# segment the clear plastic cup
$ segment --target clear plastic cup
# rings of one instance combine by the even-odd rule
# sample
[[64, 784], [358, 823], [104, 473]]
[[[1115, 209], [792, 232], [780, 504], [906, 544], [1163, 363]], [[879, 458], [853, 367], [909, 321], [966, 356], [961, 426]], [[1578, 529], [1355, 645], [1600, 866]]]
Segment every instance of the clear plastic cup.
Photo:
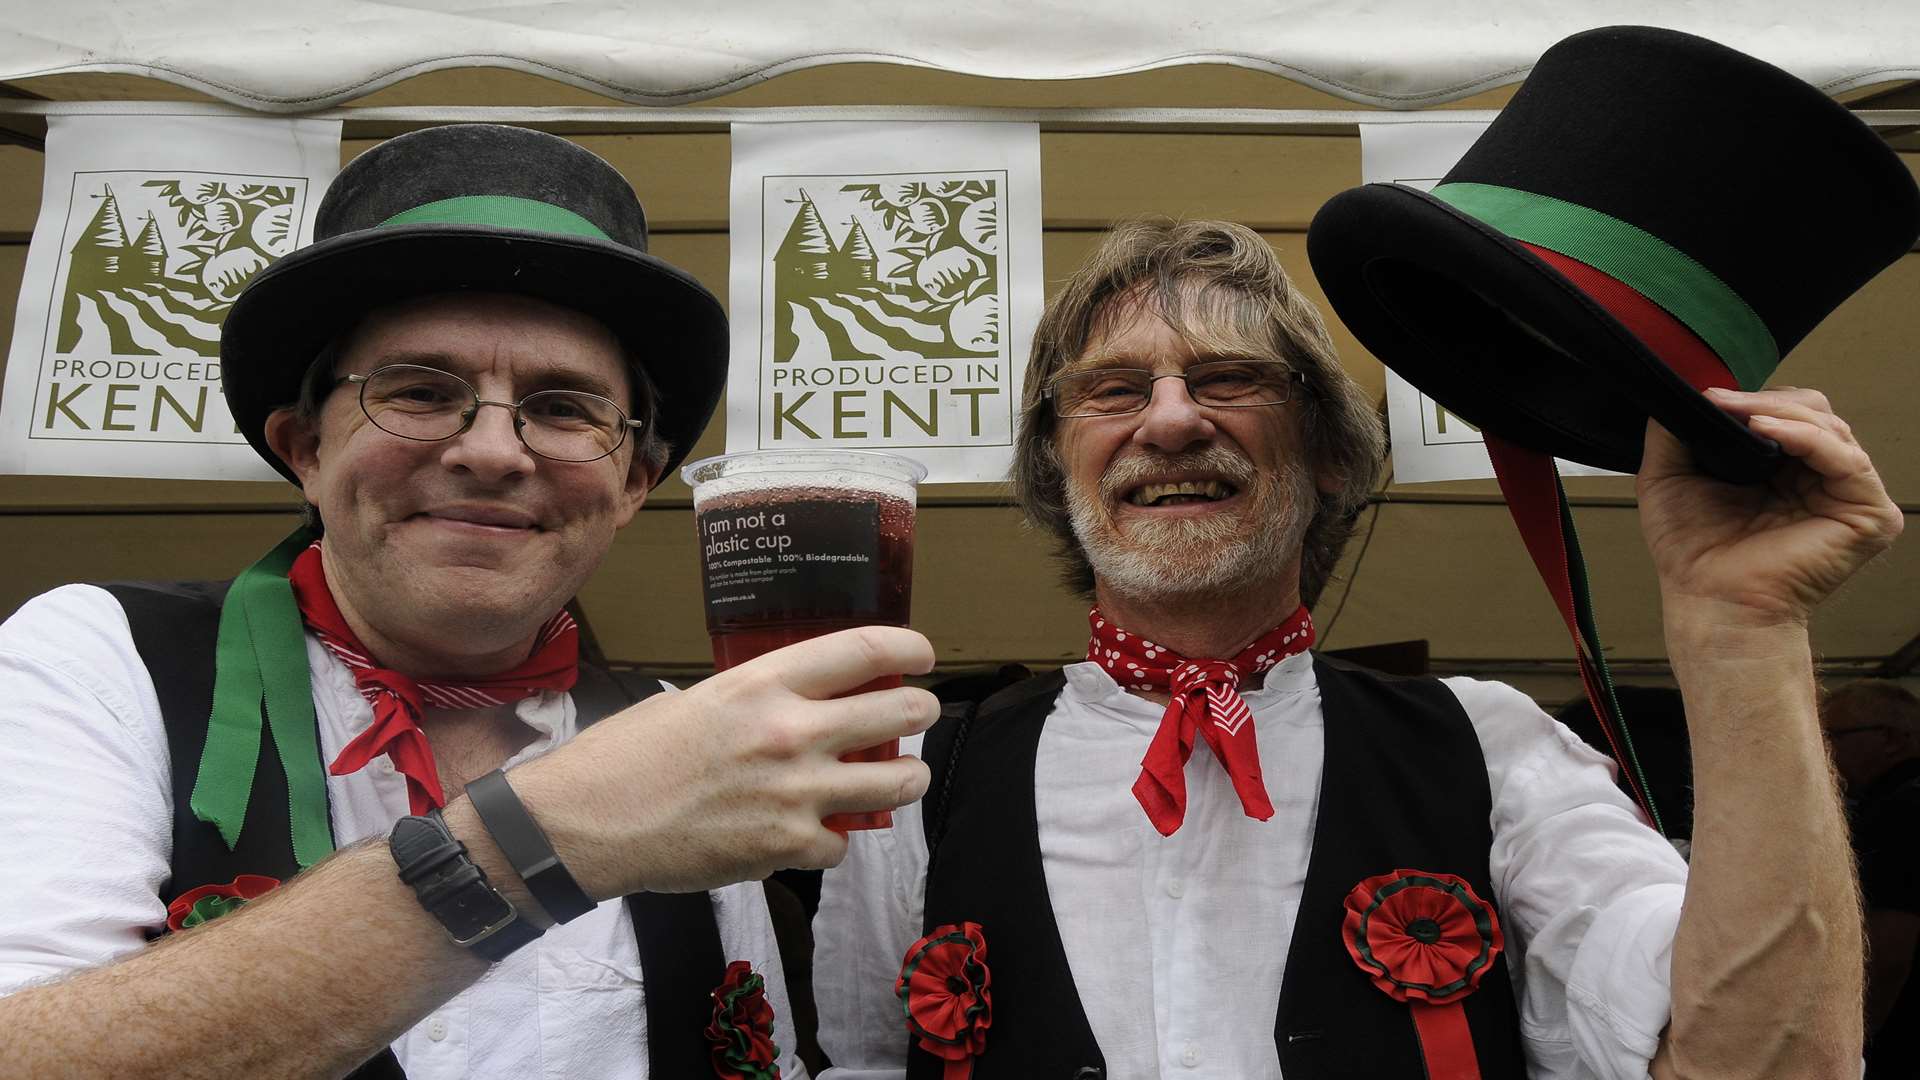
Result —
[[[693, 489], [707, 621], [716, 669], [724, 670], [778, 648], [857, 625], [909, 625], [917, 484], [925, 477], [925, 467], [908, 458], [865, 450], [795, 450], [749, 451], [708, 458], [683, 466], [682, 476]], [[825, 823], [841, 830], [890, 827], [891, 811], [832, 815]], [[898, 755], [898, 739], [843, 756], [848, 761], [882, 761]], [[901, 685], [896, 674], [857, 687], [854, 694]]]

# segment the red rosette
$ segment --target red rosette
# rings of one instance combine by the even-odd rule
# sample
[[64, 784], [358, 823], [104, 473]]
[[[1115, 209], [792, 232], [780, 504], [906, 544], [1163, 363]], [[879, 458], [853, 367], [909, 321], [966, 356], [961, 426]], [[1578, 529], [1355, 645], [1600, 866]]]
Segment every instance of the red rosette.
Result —
[[946, 1062], [945, 1080], [960, 1080], [970, 1075], [972, 1058], [984, 1052], [991, 1016], [990, 973], [986, 963], [986, 944], [982, 927], [974, 922], [940, 925], [909, 947], [894, 989], [903, 1005], [907, 1028], [922, 1049]]
[[168, 905], [167, 929], [178, 931], [196, 926], [228, 913], [276, 888], [280, 881], [265, 875], [240, 874], [231, 883], [202, 885], [181, 894]]
[[1475, 990], [1502, 950], [1504, 942], [1496, 913], [1459, 876], [1402, 869], [1361, 881], [1345, 898], [1344, 940], [1350, 955], [1379, 989], [1398, 1000], [1443, 1004], [1461, 999]]
[[749, 961], [737, 960], [729, 963], [721, 984], [712, 991], [714, 1005], [712, 1019], [706, 1028], [715, 1074], [723, 1080], [779, 1080], [780, 1074], [777, 1064], [779, 1050], [772, 1037], [774, 1012], [766, 997], [763, 977], [753, 970]]
[[1352, 959], [1379, 990], [1410, 1006], [1429, 1080], [1478, 1080], [1477, 1058], [1461, 1001], [1475, 990], [1502, 952], [1504, 941], [1496, 913], [1462, 878], [1448, 874], [1401, 869], [1361, 881], [1346, 896], [1342, 939]]

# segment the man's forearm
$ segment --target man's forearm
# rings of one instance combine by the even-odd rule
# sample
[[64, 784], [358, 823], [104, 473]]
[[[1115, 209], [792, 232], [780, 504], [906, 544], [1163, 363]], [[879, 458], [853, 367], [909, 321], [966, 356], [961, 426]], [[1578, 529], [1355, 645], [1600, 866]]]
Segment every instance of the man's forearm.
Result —
[[[7, 1073], [25, 1077], [124, 1077], [343, 1076], [486, 972], [486, 962], [450, 942], [443, 928], [400, 881], [385, 842], [368, 842], [345, 849], [267, 896], [220, 920], [170, 937], [122, 961], [0, 999], [0, 1046], [5, 1046]], [[519, 904], [525, 896], [483, 835], [476, 836], [463, 800], [449, 811], [450, 824], [508, 896]]]
[[1795, 625], [1752, 625], [1706, 605], [1668, 603], [1667, 640], [1688, 713], [1695, 785], [1694, 838], [1688, 888], [1672, 957], [1673, 1016], [1655, 1072], [1675, 1076], [1857, 1076], [1861, 1018], [1862, 949], [1858, 907], [1846, 830], [1817, 721], [1811, 656], [1805, 629]]

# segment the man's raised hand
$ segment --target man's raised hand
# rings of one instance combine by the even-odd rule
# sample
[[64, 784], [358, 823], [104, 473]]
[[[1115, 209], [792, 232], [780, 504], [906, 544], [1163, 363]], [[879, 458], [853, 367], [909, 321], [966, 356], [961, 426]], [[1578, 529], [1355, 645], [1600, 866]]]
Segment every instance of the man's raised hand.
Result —
[[1870, 559], [1888, 547], [1903, 528], [1903, 518], [1850, 429], [1819, 391], [1787, 387], [1753, 392], [1708, 390], [1712, 403], [1746, 422], [1755, 434], [1779, 443], [1788, 460], [1765, 484], [1729, 485], [1697, 472], [1686, 449], [1659, 425], [1649, 421], [1643, 463], [1638, 479], [1642, 526], [1668, 604], [1705, 602], [1716, 619], [1756, 623], [1804, 623], [1812, 609]]

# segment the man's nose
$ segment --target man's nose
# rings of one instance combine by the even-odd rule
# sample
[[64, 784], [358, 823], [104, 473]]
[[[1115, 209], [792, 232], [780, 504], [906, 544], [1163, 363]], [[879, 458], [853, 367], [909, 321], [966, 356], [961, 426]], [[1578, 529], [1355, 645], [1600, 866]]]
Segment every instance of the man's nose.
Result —
[[1179, 452], [1211, 439], [1215, 433], [1215, 426], [1202, 407], [1193, 400], [1182, 376], [1158, 376], [1152, 381], [1147, 405], [1140, 415], [1132, 439], [1135, 444], [1154, 448], [1166, 452]]
[[466, 430], [449, 440], [442, 460], [453, 469], [469, 472], [485, 481], [494, 482], [531, 472], [535, 467], [535, 459], [516, 431], [516, 411], [512, 404], [483, 401], [477, 403], [476, 412]]

